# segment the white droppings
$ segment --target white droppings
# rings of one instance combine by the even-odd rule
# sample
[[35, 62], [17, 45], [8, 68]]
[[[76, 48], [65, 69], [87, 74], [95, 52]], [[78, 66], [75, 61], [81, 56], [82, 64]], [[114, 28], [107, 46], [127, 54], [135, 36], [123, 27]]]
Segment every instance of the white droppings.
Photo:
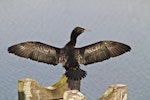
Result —
[[30, 97], [32, 97], [31, 88], [31, 82], [29, 81], [25, 82], [24, 85], [23, 89], [25, 96], [25, 100], [30, 100]]
[[52, 86], [49, 86], [45, 88], [52, 90], [55, 90], [56, 88]]
[[40, 90], [38, 90], [36, 91], [38, 99], [39, 100], [41, 100], [40, 94]]
[[127, 100], [127, 93], [126, 93], [123, 98], [123, 100]]
[[77, 90], [68, 90], [70, 91], [65, 91], [64, 95], [63, 96], [63, 100], [86, 100], [84, 95], [80, 92]]

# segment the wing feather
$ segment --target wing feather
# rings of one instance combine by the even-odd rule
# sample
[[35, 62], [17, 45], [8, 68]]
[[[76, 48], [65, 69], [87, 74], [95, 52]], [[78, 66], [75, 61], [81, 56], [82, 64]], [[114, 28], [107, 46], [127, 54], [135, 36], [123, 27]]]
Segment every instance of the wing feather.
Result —
[[31, 59], [36, 61], [45, 63], [50, 64], [57, 65], [59, 61], [58, 60], [58, 56], [60, 49], [46, 44], [38, 42], [34, 42], [30, 41], [32, 42], [26, 42], [14, 45], [8, 48], [8, 52], [11, 53], [12, 53], [18, 56]]
[[113, 41], [102, 41], [95, 43], [91, 45], [80, 48], [76, 48], [76, 59], [78, 59], [78, 61], [80, 64], [84, 64], [85, 65], [94, 63], [103, 61], [109, 59], [109, 58], [118, 56], [124, 54], [124, 53], [129, 51], [131, 50], [130, 46], [129, 46], [125, 44]]

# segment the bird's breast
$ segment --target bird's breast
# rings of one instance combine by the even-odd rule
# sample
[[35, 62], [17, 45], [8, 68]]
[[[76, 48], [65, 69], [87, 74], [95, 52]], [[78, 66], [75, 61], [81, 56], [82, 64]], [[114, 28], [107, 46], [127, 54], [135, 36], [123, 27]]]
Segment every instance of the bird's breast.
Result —
[[72, 59], [75, 58], [74, 55], [74, 49], [70, 48], [64, 48], [60, 51], [59, 58], [59, 62], [63, 64], [63, 65]]
[[60, 58], [59, 59], [63, 65], [66, 69], [71, 68], [74, 66], [79, 66], [79, 64], [75, 56], [75, 52], [74, 48], [64, 48], [60, 53]]

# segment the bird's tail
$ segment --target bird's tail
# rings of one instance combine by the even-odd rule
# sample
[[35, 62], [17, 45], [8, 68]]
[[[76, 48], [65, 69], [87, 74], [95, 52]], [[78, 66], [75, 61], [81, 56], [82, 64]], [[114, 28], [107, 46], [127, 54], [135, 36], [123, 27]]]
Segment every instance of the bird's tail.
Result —
[[75, 69], [72, 69], [66, 70], [65, 76], [66, 75], [68, 79], [75, 80], [80, 80], [86, 76], [87, 74], [85, 73], [87, 72], [79, 68]]

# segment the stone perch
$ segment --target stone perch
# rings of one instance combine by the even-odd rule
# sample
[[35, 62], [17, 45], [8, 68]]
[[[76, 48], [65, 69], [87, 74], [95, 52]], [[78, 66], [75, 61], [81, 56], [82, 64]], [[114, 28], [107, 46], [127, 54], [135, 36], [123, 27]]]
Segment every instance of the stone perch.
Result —
[[127, 100], [127, 86], [123, 84], [115, 84], [117, 85], [113, 85], [109, 86], [109, 88], [107, 90], [99, 100]]
[[86, 100], [85, 96], [80, 92], [77, 90], [67, 90], [69, 91], [65, 91], [63, 96], [63, 100]]
[[[73, 81], [68, 81], [68, 80], [64, 74], [59, 81], [53, 85], [48, 87], [44, 87], [38, 84], [36, 81], [29, 78], [24, 78], [26, 79], [20, 80], [18, 82], [18, 100], [86, 100], [86, 99], [82, 93], [77, 90], [79, 88], [80, 90], [80, 82], [74, 82], [75, 84], [73, 85]], [[109, 86], [108, 90], [104, 93], [102, 97], [97, 100], [127, 100], [127, 86], [122, 84], [116, 84], [118, 85], [113, 85]], [[75, 90], [70, 90], [72, 89], [77, 89]], [[90, 91], [89, 92], [90, 94]]]
[[24, 78], [26, 79], [20, 80], [18, 82], [18, 99], [21, 100], [62, 100], [64, 92], [68, 90], [74, 89], [79, 90], [80, 90], [80, 81], [75, 81], [67, 79], [67, 78], [64, 74], [59, 81], [53, 85], [52, 86], [44, 87], [38, 84], [36, 81], [29, 78]]

